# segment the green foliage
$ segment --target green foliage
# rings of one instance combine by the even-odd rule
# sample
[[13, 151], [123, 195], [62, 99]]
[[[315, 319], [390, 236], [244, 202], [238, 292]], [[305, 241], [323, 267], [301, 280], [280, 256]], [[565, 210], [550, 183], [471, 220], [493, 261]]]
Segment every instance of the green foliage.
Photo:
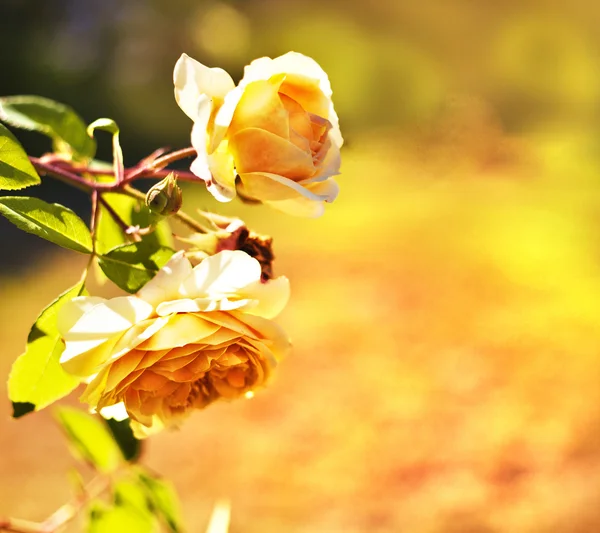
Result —
[[0, 213], [19, 228], [27, 232], [38, 236], [65, 248], [84, 253], [92, 253], [92, 241], [90, 233], [85, 223], [71, 210], [58, 204], [50, 204], [37, 198], [29, 197], [1, 197], [0, 202]]
[[124, 457], [128, 461], [135, 461], [139, 458], [142, 449], [141, 442], [137, 439], [135, 437], [131, 428], [129, 418], [121, 421], [110, 418], [105, 421]]
[[183, 527], [180, 514], [179, 501], [177, 495], [170, 484], [151, 476], [143, 470], [139, 469], [138, 476], [122, 478], [114, 485], [112, 502], [109, 506], [99, 501], [93, 501], [89, 508], [89, 524], [86, 531], [94, 533], [128, 533], [132, 532], [149, 533], [161, 530], [160, 521], [164, 524], [171, 533], [183, 533]]
[[0, 119], [14, 127], [41, 132], [52, 139], [54, 151], [65, 155], [72, 156], [76, 159], [87, 159], [94, 156], [96, 149], [96, 142], [87, 134], [85, 122], [68, 106], [43, 97], [24, 95], [0, 98]]
[[98, 417], [73, 408], [61, 407], [56, 410], [56, 416], [67, 436], [75, 451], [75, 455], [88, 462], [98, 470], [104, 472], [113, 472], [123, 463], [123, 456], [118, 446], [105, 426]]
[[60, 365], [59, 360], [64, 347], [57, 329], [56, 322], [57, 313], [64, 304], [74, 298], [84, 293], [84, 284], [80, 282], [72, 288], [65, 292], [44, 309], [34, 324], [29, 334], [26, 350], [14, 363], [8, 381], [9, 398], [13, 402], [14, 412], [13, 416], [17, 418], [32, 411], [41, 409], [70, 393], [78, 385], [79, 381], [65, 372]]
[[[142, 228], [148, 227], [153, 221], [150, 211], [139, 200], [122, 194], [106, 193], [102, 197], [125, 224]], [[99, 206], [100, 214], [96, 233], [97, 241], [97, 252], [102, 255], [120, 245], [127, 243], [123, 230], [114, 220], [104, 206]], [[167, 221], [163, 220], [157, 224], [154, 231], [142, 237], [142, 241], [156, 247], [172, 247], [173, 245], [171, 229]]]
[[140, 471], [139, 475], [139, 479], [145, 488], [155, 513], [162, 517], [162, 518], [172, 533], [181, 533], [183, 528], [180, 505], [178, 496], [172, 484], [165, 480], [150, 476], [145, 471]]
[[17, 140], [7, 128], [0, 124], [0, 189], [5, 190], [17, 190], [40, 183], [41, 181], [36, 171], [30, 162], [27, 155]]
[[99, 265], [106, 276], [118, 286], [127, 292], [134, 293], [154, 277], [160, 268], [165, 265], [174, 252], [172, 249], [164, 247], [155, 248], [151, 243], [140, 242], [120, 246], [98, 258]]

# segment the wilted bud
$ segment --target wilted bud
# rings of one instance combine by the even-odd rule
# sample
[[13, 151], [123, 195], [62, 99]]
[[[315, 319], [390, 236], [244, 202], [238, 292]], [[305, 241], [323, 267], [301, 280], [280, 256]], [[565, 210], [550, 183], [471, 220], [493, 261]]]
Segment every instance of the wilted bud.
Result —
[[146, 196], [146, 204], [152, 213], [163, 216], [169, 216], [178, 212], [182, 205], [182, 193], [181, 189], [177, 184], [176, 174], [172, 172], [162, 180], [153, 186], [148, 192]]
[[272, 264], [275, 256], [272, 251], [272, 237], [261, 235], [247, 228], [245, 224], [241, 219], [227, 217], [209, 212], [200, 212], [209, 223], [212, 228], [205, 234], [198, 233], [185, 238], [178, 237], [179, 239], [192, 245], [192, 250], [199, 252], [204, 255], [213, 255], [225, 250], [242, 250], [252, 257], [258, 260], [261, 266], [262, 274], [261, 278], [263, 282], [273, 278]]

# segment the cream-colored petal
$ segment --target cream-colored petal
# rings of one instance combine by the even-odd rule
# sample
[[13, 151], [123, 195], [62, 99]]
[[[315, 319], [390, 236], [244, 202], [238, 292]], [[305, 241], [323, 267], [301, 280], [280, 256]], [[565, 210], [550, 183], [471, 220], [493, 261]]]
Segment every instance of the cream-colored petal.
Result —
[[88, 340], [65, 342], [65, 349], [61, 355], [60, 363], [67, 373], [84, 378], [91, 376], [97, 373], [110, 359], [112, 351], [119, 339], [121, 335], [118, 334], [108, 339], [102, 340]]
[[215, 97], [223, 99], [227, 93], [234, 89], [235, 85], [229, 74], [220, 68], [209, 68], [183, 53], [174, 67], [174, 84], [176, 101], [182, 110], [195, 122], [198, 118], [198, 103], [201, 96]]
[[237, 106], [243, 94], [245, 87], [246, 86], [241, 84], [226, 95], [222, 104], [218, 110], [215, 116], [212, 135], [209, 144], [208, 149], [209, 153], [215, 151], [220, 144], [225, 138], [234, 115]]
[[273, 59], [265, 57], [254, 60], [249, 65], [245, 67], [243, 79], [245, 83], [261, 79], [268, 79], [273, 76], [279, 74], [292, 74], [299, 75], [318, 80], [319, 86], [326, 96], [330, 97], [332, 93], [330, 84], [326, 73], [314, 59], [299, 53], [292, 51]]
[[253, 300], [243, 299], [230, 299], [225, 296], [216, 295], [212, 297], [192, 299], [185, 299], [168, 302], [165, 302], [158, 307], [157, 312], [160, 316], [165, 316], [174, 313], [208, 312], [221, 310], [222, 311], [237, 309], [254, 304]]
[[177, 314], [171, 316], [167, 325], [150, 338], [137, 347], [141, 350], [161, 350], [169, 348], [180, 347], [198, 342], [216, 331], [218, 326], [196, 315], [190, 314]]
[[179, 251], [172, 256], [169, 260], [147, 284], [138, 291], [137, 296], [154, 307], [158, 306], [162, 302], [180, 297], [178, 290], [180, 286], [192, 273], [192, 266], [189, 260], [185, 256], [183, 251]]
[[106, 338], [124, 331], [136, 323], [148, 318], [153, 311], [153, 307], [147, 302], [135, 296], [127, 296], [110, 299], [97, 304], [82, 315], [79, 319], [63, 336], [67, 343], [71, 340], [82, 340]]
[[104, 418], [108, 420], [113, 419], [117, 421], [122, 421], [128, 418], [128, 414], [125, 407], [124, 403], [122, 402], [106, 407], [102, 408], [99, 413]]
[[[332, 202], [336, 197], [339, 191], [339, 187], [333, 178], [328, 178], [327, 180], [308, 184], [305, 188], [308, 194], [298, 196], [294, 198], [277, 201], [265, 201], [264, 203], [276, 209], [291, 215], [300, 217], [315, 218], [322, 216], [325, 210], [325, 202]], [[315, 196], [321, 198], [319, 201], [312, 200]]]
[[244, 312], [270, 319], [276, 317], [284, 308], [289, 300], [290, 292], [290, 287], [289, 280], [284, 276], [264, 282], [255, 282], [245, 287], [238, 292], [241, 297], [246, 297], [256, 302], [255, 305], [243, 308]]
[[57, 315], [57, 328], [62, 337], [81, 319], [84, 314], [92, 309], [95, 305], [107, 301], [103, 298], [86, 296], [81, 296], [73, 299], [64, 304], [60, 309]]
[[256, 81], [247, 85], [237, 106], [231, 123], [228, 132], [230, 138], [237, 132], [247, 128], [258, 128], [269, 132], [285, 139], [289, 138], [289, 123], [288, 114], [279, 95], [279, 88], [284, 78], [282, 76], [277, 79]]
[[312, 153], [303, 151], [291, 142], [265, 130], [254, 128], [247, 128], [238, 132], [230, 139], [229, 148], [233, 156], [238, 174], [257, 172], [277, 174], [291, 179], [300, 180], [312, 177], [316, 170], [313, 162]]
[[329, 201], [331, 191], [329, 187], [324, 189], [314, 188], [315, 183], [304, 186], [299, 183], [279, 175], [267, 173], [248, 173], [240, 175], [244, 194], [264, 202], [272, 202], [294, 199], [301, 197], [313, 202]]
[[193, 274], [180, 286], [180, 293], [184, 296], [191, 299], [211, 297], [219, 298], [230, 295], [236, 295], [238, 289], [261, 279], [261, 272], [260, 263], [243, 251], [237, 250], [225, 250], [205, 259], [193, 269]]

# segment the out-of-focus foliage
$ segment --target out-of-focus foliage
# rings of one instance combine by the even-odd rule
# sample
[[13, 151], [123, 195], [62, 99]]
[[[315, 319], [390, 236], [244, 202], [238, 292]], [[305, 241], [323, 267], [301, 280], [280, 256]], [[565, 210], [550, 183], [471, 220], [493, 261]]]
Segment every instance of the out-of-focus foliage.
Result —
[[56, 418], [65, 432], [70, 443], [76, 451], [76, 455], [97, 469], [102, 472], [113, 472], [123, 464], [123, 456], [111, 434], [100, 419], [91, 416], [80, 410], [64, 407], [56, 408]]

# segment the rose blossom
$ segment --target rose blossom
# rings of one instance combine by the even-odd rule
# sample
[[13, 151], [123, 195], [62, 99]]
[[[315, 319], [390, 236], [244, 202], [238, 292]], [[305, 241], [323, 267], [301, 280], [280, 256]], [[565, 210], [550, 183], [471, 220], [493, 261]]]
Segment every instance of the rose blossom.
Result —
[[57, 321], [65, 346], [60, 362], [66, 371], [81, 378], [88, 384], [81, 399], [97, 410], [123, 403], [136, 436], [143, 437], [166, 426], [175, 426], [194, 409], [200, 409], [220, 398], [233, 399], [244, 395], [265, 383], [276, 364], [289, 350], [289, 342], [285, 334], [271, 319], [283, 309], [289, 297], [289, 282], [284, 276], [261, 284], [261, 267], [257, 260], [241, 251], [223, 251], [205, 259], [194, 268], [180, 251], [136, 295], [107, 299], [85, 296], [75, 298], [60, 310]]
[[245, 198], [256, 200], [288, 213], [301, 216], [320, 216], [324, 210], [324, 202], [331, 202], [337, 197], [338, 187], [333, 177], [340, 171], [340, 149], [343, 143], [338, 120], [331, 98], [332, 92], [327, 75], [314, 60], [298, 53], [290, 52], [274, 59], [266, 57], [255, 60], [245, 69], [243, 78], [237, 87], [225, 71], [218, 68], [208, 68], [185, 54], [178, 60], [174, 70], [175, 97], [182, 110], [193, 120], [192, 143], [198, 154], [191, 167], [192, 172], [205, 181], [210, 192], [220, 201], [230, 201], [238, 193]]

